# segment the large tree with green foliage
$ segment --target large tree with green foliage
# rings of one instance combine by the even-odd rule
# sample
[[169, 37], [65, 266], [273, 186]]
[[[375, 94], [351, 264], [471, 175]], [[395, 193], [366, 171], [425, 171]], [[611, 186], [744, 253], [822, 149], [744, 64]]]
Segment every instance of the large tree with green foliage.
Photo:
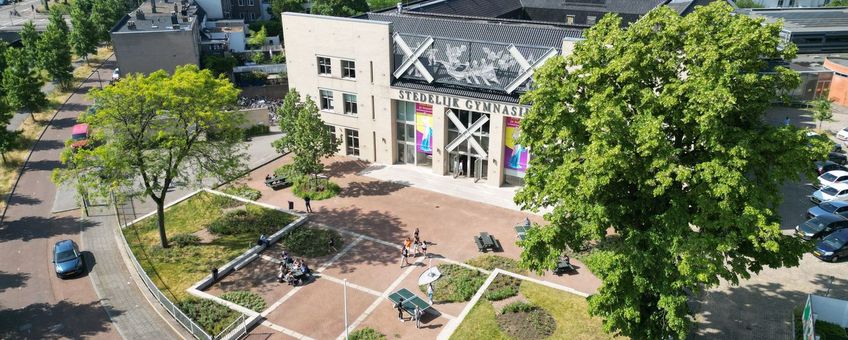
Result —
[[[120, 195], [148, 197], [156, 203], [161, 247], [168, 247], [165, 225], [164, 204], [169, 189], [177, 179], [191, 186], [200, 185], [203, 179], [229, 180], [244, 172], [245, 155], [238, 127], [244, 119], [242, 114], [225, 110], [234, 107], [239, 92], [226, 78], [213, 76], [209, 70], [199, 70], [194, 64], [177, 68], [172, 76], [161, 70], [146, 76], [135, 74], [126, 75], [122, 80], [101, 90], [92, 90], [92, 97], [97, 101], [97, 110], [81, 117], [80, 121], [88, 124], [93, 131], [90, 148], [73, 150], [68, 146], [62, 155], [62, 162], [71, 166], [55, 170], [53, 178], [56, 183], [72, 181], [92, 195], [107, 195], [113, 190]], [[210, 137], [209, 132], [214, 132], [215, 138]]]
[[253, 45], [251, 46], [257, 47], [264, 48], [265, 43], [267, 38], [267, 31], [264, 25], [257, 31], [252, 31], [250, 36], [248, 39], [248, 44]]
[[603, 281], [597, 293], [588, 298], [590, 313], [603, 318], [605, 330], [638, 339], [686, 338], [689, 327], [687, 301], [695, 294], [724, 280], [734, 284], [766, 267], [796, 266], [807, 246], [796, 238], [781, 234], [778, 212], [781, 183], [798, 179], [800, 173], [812, 176], [809, 164], [825, 155], [827, 147], [821, 141], [809, 142], [803, 132], [793, 127], [766, 125], [762, 117], [777, 93], [783, 93], [799, 84], [798, 74], [782, 66], [769, 70], [768, 60], [791, 60], [796, 50], [793, 44], [781, 49], [780, 24], [768, 24], [744, 15], [732, 15], [732, 7], [717, 1], [682, 18], [668, 6], [655, 9], [625, 30], [616, 16], [606, 16], [587, 32], [586, 40], [577, 44], [572, 55], [553, 58], [535, 73], [536, 86], [521, 99], [533, 105], [521, 123], [520, 144], [528, 147], [533, 155], [525, 179], [526, 185], [516, 194], [516, 202], [526, 210], [552, 209], [544, 216], [549, 225], [531, 229], [522, 242], [521, 264], [538, 272], [554, 266], [562, 251], [595, 245], [586, 265]]
[[125, 5], [124, 1], [118, 0], [93, 0], [90, 20], [96, 36], [97, 42], [110, 42], [111, 40], [110, 31], [117, 21], [122, 17], [125, 10]]
[[97, 30], [91, 19], [92, 0], [75, 0], [71, 6], [70, 12], [71, 22], [73, 29], [70, 34], [70, 42], [73, 52], [78, 56], [88, 61], [88, 54], [95, 53], [98, 41]]
[[64, 90], [68, 90], [73, 82], [73, 68], [71, 62], [71, 49], [69, 43], [69, 29], [62, 15], [55, 7], [50, 13], [49, 22], [44, 33], [38, 43], [39, 49], [41, 52], [41, 63], [43, 67], [60, 86]]
[[22, 110], [30, 113], [34, 121], [36, 119], [34, 113], [47, 105], [47, 99], [41, 88], [44, 84], [44, 82], [34, 66], [33, 62], [24, 57], [25, 53], [23, 50], [12, 48], [7, 48], [4, 54], [7, 63], [7, 67], [3, 72], [2, 86], [5, 93], [6, 102], [12, 110]]
[[273, 142], [273, 146], [280, 152], [288, 151], [294, 154], [292, 169], [299, 174], [306, 175], [312, 175], [317, 181], [317, 177], [324, 169], [324, 165], [321, 161], [322, 158], [334, 155], [338, 150], [340, 143], [327, 129], [320, 117], [318, 108], [315, 103], [308, 95], [303, 103], [297, 90], [291, 89], [284, 99], [280, 116], [279, 126], [283, 134], [281, 138]]
[[834, 0], [825, 5], [828, 7], [848, 7], [848, 0]]
[[361, 14], [368, 11], [369, 7], [366, 0], [315, 0], [310, 11], [315, 14], [344, 17], [349, 17]]
[[23, 57], [25, 57], [29, 63], [35, 67], [40, 66], [41, 54], [38, 47], [39, 35], [32, 21], [30, 20], [25, 23], [22, 28], [20, 34], [21, 43], [23, 46]]
[[832, 108], [832, 103], [830, 99], [829, 100], [826, 95], [824, 96], [820, 96], [812, 101], [811, 102], [811, 110], [813, 118], [818, 122], [817, 128], [820, 130], [823, 121], [828, 121], [832, 120], [833, 115]]
[[281, 18], [281, 13], [286, 12], [294, 12], [303, 13], [308, 12], [304, 6], [305, 0], [271, 0], [271, 14], [274, 19], [279, 21]]

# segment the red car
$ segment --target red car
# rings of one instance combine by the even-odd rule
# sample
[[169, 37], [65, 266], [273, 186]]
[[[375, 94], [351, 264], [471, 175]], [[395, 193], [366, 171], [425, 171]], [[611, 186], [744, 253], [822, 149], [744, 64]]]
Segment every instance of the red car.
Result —
[[75, 124], [72, 129], [72, 142], [71, 147], [75, 149], [81, 148], [86, 146], [89, 142], [89, 128], [88, 124]]

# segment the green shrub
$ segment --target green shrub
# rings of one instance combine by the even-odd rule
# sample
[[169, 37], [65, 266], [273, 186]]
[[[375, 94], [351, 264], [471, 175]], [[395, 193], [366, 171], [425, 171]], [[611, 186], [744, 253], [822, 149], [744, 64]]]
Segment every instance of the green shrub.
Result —
[[525, 273], [525, 271], [519, 267], [518, 261], [507, 257], [497, 255], [487, 254], [470, 259], [466, 261], [466, 264], [488, 270], [493, 270], [497, 268], [519, 274]]
[[[439, 280], [434, 282], [434, 295], [433, 300], [440, 302], [462, 302], [469, 301], [485, 281], [486, 277], [482, 272], [453, 264], [442, 264], [437, 266], [442, 274]], [[426, 293], [427, 289], [427, 285], [422, 285], [418, 287], [422, 292]]]
[[501, 314], [513, 313], [526, 312], [530, 312], [538, 308], [538, 307], [529, 303], [522, 301], [515, 301], [503, 307]]
[[248, 291], [233, 291], [231, 292], [227, 292], [221, 295], [220, 297], [225, 300], [230, 301], [239, 305], [247, 308], [257, 312], [262, 312], [267, 306], [265, 300], [259, 295], [255, 293]]
[[277, 176], [284, 176], [292, 179], [300, 176], [298, 176], [293, 168], [292, 164], [285, 164], [281, 166], [274, 170], [274, 175]]
[[245, 184], [239, 184], [226, 187], [222, 191], [228, 194], [241, 197], [251, 201], [255, 201], [261, 198], [262, 195], [260, 191], [256, 189], [250, 187]]
[[820, 320], [815, 320], [815, 331], [816, 335], [820, 337], [821, 340], [844, 340], [848, 339], [848, 335], [846, 333], [846, 329], [839, 325], [824, 321]]
[[386, 336], [378, 331], [369, 327], [358, 329], [349, 334], [349, 340], [385, 340]]
[[204, 329], [208, 333], [214, 335], [218, 334], [238, 317], [238, 313], [231, 310], [227, 307], [216, 303], [210, 300], [201, 299], [192, 297], [178, 302], [177, 305], [182, 311]]
[[234, 210], [226, 213], [221, 217], [212, 222], [207, 228], [212, 233], [220, 235], [233, 235], [245, 233], [264, 234], [272, 234], [294, 220], [293, 216], [283, 212], [271, 209], [264, 208], [253, 205], [248, 205], [243, 209]]
[[484, 295], [485, 298], [491, 301], [496, 301], [517, 295], [519, 290], [520, 280], [514, 278], [514, 277], [506, 275], [499, 275], [492, 281]]
[[170, 242], [177, 247], [183, 247], [200, 244], [200, 239], [197, 235], [182, 233], [174, 235], [170, 238]]
[[271, 58], [271, 63], [274, 64], [281, 64], [286, 63], [286, 57], [285, 53], [275, 53]]
[[288, 252], [296, 256], [308, 257], [312, 258], [325, 256], [331, 254], [334, 250], [328, 247], [331, 238], [335, 240], [335, 245], [336, 251], [343, 247], [343, 240], [340, 234], [334, 230], [323, 229], [301, 226], [286, 234], [283, 238], [283, 243]]
[[327, 179], [320, 178], [316, 180], [313, 176], [301, 176], [295, 178], [293, 183], [292, 190], [295, 196], [302, 198], [309, 196], [311, 200], [322, 200], [334, 197], [340, 192], [340, 188], [338, 184], [332, 182]]
[[246, 138], [263, 135], [270, 133], [270, 126], [262, 124], [258, 124], [247, 128], [243, 131], [245, 138]]

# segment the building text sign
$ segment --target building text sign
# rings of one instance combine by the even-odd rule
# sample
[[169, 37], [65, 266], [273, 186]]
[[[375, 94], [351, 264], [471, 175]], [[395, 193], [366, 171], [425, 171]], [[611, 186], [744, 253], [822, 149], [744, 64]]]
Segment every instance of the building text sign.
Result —
[[399, 90], [398, 99], [408, 101], [438, 105], [459, 109], [485, 113], [494, 114], [500, 114], [506, 116], [523, 117], [525, 113], [529, 110], [529, 107], [508, 104], [456, 97], [447, 95], [405, 90]]

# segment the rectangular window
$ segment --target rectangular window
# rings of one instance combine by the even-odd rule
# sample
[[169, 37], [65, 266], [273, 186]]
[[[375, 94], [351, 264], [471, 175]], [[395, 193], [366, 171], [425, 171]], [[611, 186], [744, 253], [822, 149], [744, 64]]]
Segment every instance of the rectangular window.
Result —
[[249, 12], [249, 17], [251, 21], [255, 20], [255, 13], [251, 12], [250, 14]]
[[331, 73], [331, 62], [330, 58], [324, 57], [319, 57], [317, 58], [318, 64], [318, 73], [321, 75], [330, 75]]
[[333, 92], [328, 90], [320, 90], [320, 109], [323, 110], [332, 111], [334, 110], [333, 99]]
[[347, 60], [343, 60], [341, 61], [342, 73], [342, 77], [345, 78], [354, 79], [356, 78], [355, 63], [354, 61]]
[[596, 16], [587, 16], [587, 24], [590, 25], [594, 25], [596, 22]]
[[336, 131], [334, 126], [325, 124], [325, 126], [330, 135], [333, 142], [335, 143], [336, 141]]
[[238, 0], [238, 6], [244, 6], [244, 0]]
[[356, 95], [348, 94], [343, 94], [344, 109], [344, 113], [347, 114], [352, 115], [356, 115], [357, 113], [357, 99]]
[[353, 156], [359, 156], [360, 152], [359, 147], [359, 136], [357, 130], [345, 129], [346, 147], [346, 154]]
[[254, 6], [254, 0], [248, 0], [248, 5], [250, 6]]

